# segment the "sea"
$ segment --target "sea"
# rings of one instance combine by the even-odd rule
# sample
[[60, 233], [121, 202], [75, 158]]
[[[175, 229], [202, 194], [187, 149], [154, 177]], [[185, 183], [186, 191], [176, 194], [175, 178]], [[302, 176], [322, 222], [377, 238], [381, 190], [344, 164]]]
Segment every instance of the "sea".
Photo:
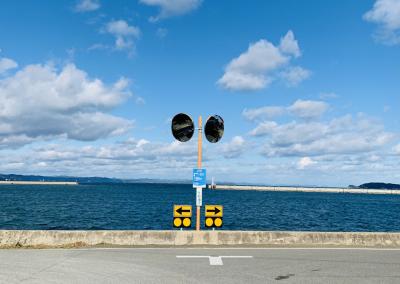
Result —
[[[50, 185], [0, 185], [0, 229], [62, 230], [173, 230], [173, 205], [195, 205], [195, 190], [192, 185], [178, 184], [133, 184], [105, 184], [68, 186]], [[307, 231], [359, 231], [400, 232], [400, 195], [381, 195], [333, 193], [279, 192], [224, 190], [203, 190], [203, 204], [220, 205], [224, 206], [223, 225], [221, 230], [284, 230]], [[204, 207], [202, 207], [202, 228], [204, 225]]]

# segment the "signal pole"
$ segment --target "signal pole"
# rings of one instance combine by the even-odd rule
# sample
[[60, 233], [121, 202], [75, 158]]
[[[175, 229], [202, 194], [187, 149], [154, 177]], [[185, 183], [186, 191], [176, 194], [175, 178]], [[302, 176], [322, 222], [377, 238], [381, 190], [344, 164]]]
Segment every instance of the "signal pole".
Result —
[[[200, 169], [201, 169], [202, 165], [202, 116], [199, 116], [198, 123], [198, 151], [197, 168]], [[200, 204], [196, 204], [196, 231], [200, 231], [200, 222], [201, 206]], [[197, 187], [196, 190], [197, 190], [196, 195], [198, 194], [202, 195], [202, 189], [201, 187]]]

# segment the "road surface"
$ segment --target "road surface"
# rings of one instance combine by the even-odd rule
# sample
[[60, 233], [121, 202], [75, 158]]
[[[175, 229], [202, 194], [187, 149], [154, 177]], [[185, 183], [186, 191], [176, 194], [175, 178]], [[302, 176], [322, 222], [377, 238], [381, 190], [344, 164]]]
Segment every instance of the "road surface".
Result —
[[0, 250], [0, 283], [400, 283], [400, 250], [380, 249], [321, 249], [265, 248], [249, 249], [230, 248], [212, 249], [176, 248], [95, 248], [91, 249], [57, 249], [35, 250], [28, 249], [6, 250]]

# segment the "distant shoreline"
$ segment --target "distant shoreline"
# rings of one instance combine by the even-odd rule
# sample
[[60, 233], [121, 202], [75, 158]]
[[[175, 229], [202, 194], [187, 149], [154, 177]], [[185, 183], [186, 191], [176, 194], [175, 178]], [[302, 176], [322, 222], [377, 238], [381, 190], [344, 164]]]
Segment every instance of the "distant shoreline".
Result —
[[80, 184], [78, 182], [56, 181], [0, 181], [0, 185], [76, 185]]

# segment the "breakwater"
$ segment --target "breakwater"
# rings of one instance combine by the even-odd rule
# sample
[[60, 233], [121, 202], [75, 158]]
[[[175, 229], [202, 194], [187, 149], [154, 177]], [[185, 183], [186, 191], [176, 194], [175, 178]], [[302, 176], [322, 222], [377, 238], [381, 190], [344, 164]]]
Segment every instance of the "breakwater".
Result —
[[258, 186], [236, 185], [214, 185], [209, 187], [210, 189], [223, 190], [241, 190], [264, 191], [290, 192], [312, 192], [335, 193], [341, 193], [364, 194], [393, 194], [400, 195], [400, 190], [378, 189], [372, 189], [350, 188], [341, 188], [319, 187], [302, 187], [268, 186]]
[[400, 248], [400, 233], [322, 232], [265, 231], [162, 231], [71, 231], [17, 230], [0, 230], [0, 248], [61, 248], [107, 246], [143, 247], [162, 246], [166, 247], [177, 246], [231, 246], [254, 247], [260, 246], [297, 247], [361, 247]]

